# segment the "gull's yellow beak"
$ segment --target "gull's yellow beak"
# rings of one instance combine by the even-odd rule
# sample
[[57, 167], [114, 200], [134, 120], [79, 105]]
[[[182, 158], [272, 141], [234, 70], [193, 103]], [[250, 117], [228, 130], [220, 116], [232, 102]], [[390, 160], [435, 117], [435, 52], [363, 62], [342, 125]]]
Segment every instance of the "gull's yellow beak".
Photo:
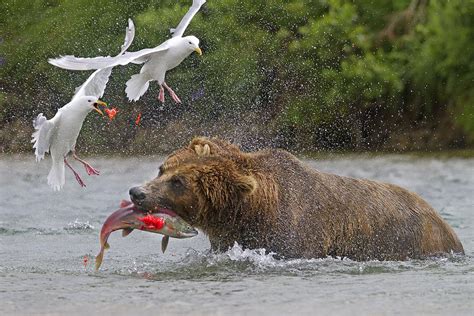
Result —
[[202, 52], [200, 48], [199, 47], [195, 48], [194, 52], [195, 51], [201, 56], [202, 56]]
[[104, 106], [102, 107], [107, 107], [107, 104], [106, 103], [99, 100], [98, 100], [93, 104], [94, 108], [99, 114], [104, 115], [102, 111], [99, 109], [99, 105]]

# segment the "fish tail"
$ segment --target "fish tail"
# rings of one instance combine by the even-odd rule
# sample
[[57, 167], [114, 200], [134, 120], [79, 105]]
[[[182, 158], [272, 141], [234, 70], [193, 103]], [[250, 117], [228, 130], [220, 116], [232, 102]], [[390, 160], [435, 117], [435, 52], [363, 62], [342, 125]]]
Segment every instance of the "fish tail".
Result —
[[95, 269], [96, 271], [99, 270], [100, 267], [103, 260], [104, 253], [104, 249], [103, 247], [97, 256], [96, 255], [95, 262]]

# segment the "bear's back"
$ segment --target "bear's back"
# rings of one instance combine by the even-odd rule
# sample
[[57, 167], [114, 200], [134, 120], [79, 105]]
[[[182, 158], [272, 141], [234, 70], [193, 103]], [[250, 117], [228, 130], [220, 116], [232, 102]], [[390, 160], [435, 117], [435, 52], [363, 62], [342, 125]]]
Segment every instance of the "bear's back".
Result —
[[277, 220], [273, 228], [278, 237], [272, 241], [274, 248], [284, 255], [297, 257], [302, 255], [306, 257], [336, 256], [353, 258], [359, 260], [375, 259], [388, 260], [398, 260], [408, 258], [416, 258], [428, 255], [452, 251], [462, 253], [462, 245], [452, 229], [437, 213], [432, 207], [416, 194], [395, 185], [363, 179], [357, 179], [321, 172], [310, 167], [288, 152], [278, 149], [271, 149], [248, 154], [252, 161], [252, 167], [269, 176], [277, 183], [278, 199], [276, 206]]

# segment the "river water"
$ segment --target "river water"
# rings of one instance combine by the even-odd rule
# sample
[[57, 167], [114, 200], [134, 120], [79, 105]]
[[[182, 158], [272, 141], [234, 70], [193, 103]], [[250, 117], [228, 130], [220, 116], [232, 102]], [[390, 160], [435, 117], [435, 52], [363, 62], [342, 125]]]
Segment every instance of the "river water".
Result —
[[100, 272], [94, 272], [93, 261], [99, 249], [98, 237], [102, 222], [117, 208], [120, 200], [128, 197], [128, 188], [155, 177], [162, 157], [132, 158], [91, 158], [91, 163], [103, 172], [99, 177], [86, 177], [87, 189], [80, 188], [68, 172], [64, 191], [52, 192], [46, 182], [50, 159], [37, 164], [32, 157], [2, 156], [0, 162], [0, 314], [139, 314], [219, 315], [236, 314], [322, 314], [403, 314], [471, 314], [474, 310], [474, 159], [457, 159], [415, 158], [406, 156], [354, 157], [306, 161], [316, 168], [338, 174], [380, 180], [400, 185], [418, 193], [436, 208], [453, 227], [464, 245], [466, 255], [449, 258], [398, 262], [356, 262], [346, 259], [278, 260], [260, 250], [243, 249], [238, 245], [221, 254], [209, 253], [209, 243], [202, 233], [194, 238], [183, 240], [171, 239], [166, 254], [161, 254], [161, 236], [137, 231], [123, 239], [118, 231], [109, 240], [111, 248], [107, 251]]

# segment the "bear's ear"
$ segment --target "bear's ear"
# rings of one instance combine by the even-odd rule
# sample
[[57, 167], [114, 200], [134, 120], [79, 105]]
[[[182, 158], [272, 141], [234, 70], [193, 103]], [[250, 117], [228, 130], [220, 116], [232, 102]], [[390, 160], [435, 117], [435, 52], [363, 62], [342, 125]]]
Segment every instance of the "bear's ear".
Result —
[[255, 192], [258, 187], [258, 183], [254, 175], [248, 173], [248, 175], [237, 169], [235, 165], [229, 161], [226, 165], [221, 159], [209, 158], [208, 162], [200, 165], [199, 167], [197, 183], [197, 187], [215, 209], [222, 209], [232, 207], [240, 203], [241, 199]]
[[234, 184], [238, 191], [239, 192], [245, 194], [252, 194], [256, 189], [258, 185], [258, 184], [256, 180], [253, 176], [242, 175], [238, 175], [235, 179]]
[[211, 150], [209, 144], [203, 144], [205, 145], [198, 144], [194, 146], [194, 149], [198, 156], [203, 157], [210, 156], [211, 154]]

